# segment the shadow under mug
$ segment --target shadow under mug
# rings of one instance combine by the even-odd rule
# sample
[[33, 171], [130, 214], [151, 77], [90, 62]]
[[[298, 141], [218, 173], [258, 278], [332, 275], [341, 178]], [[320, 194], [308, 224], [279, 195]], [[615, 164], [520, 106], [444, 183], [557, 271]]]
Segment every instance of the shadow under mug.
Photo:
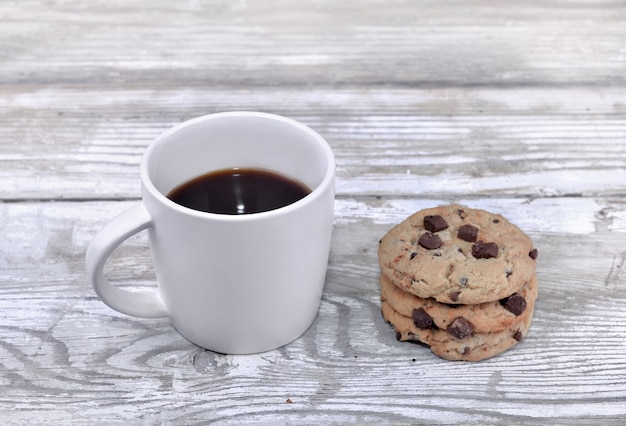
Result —
[[[95, 237], [88, 248], [86, 256], [87, 276], [100, 298], [112, 308], [126, 314], [141, 317], [169, 317], [180, 334], [197, 345], [218, 352], [232, 354], [258, 353], [278, 348], [298, 338], [308, 329], [317, 315], [325, 280], [333, 225], [335, 160], [331, 149], [324, 139], [308, 127], [288, 118], [259, 112], [225, 112], [200, 117], [183, 123], [162, 134], [148, 148], [141, 162], [142, 201], [108, 223]], [[241, 215], [214, 214], [186, 208], [168, 199], [166, 195], [174, 188], [196, 177], [213, 171], [236, 167], [267, 169], [308, 185], [312, 191], [300, 200], [281, 208], [264, 212]], [[104, 276], [104, 266], [109, 256], [125, 239], [147, 228], [158, 287], [148, 292], [131, 292], [110, 284]]]

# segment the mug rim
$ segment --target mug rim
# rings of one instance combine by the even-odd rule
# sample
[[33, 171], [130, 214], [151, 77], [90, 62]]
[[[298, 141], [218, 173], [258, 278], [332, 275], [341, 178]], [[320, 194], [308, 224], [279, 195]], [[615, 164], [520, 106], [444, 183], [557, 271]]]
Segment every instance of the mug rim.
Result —
[[[277, 114], [253, 111], [226, 111], [199, 116], [180, 123], [166, 130], [150, 143], [141, 159], [140, 168], [141, 181], [144, 189], [149, 192], [154, 199], [169, 208], [184, 214], [208, 219], [228, 221], [248, 221], [271, 217], [289, 213], [290, 211], [299, 209], [305, 205], [311, 203], [321, 196], [334, 183], [336, 163], [333, 151], [327, 141], [313, 129], [293, 119]], [[323, 178], [317, 186], [308, 194], [302, 198], [285, 206], [266, 211], [238, 215], [207, 212], [186, 207], [173, 201], [156, 188], [150, 177], [148, 167], [153, 151], [171, 135], [185, 128], [205, 121], [223, 118], [224, 117], [251, 117], [279, 121], [295, 127], [311, 136], [318, 144], [324, 153], [327, 164], [327, 168]]]

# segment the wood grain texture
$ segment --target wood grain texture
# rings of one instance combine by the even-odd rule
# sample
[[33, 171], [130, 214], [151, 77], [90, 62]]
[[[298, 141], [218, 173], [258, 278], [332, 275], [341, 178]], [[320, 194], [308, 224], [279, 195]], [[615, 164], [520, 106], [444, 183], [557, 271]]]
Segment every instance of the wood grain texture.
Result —
[[[99, 1], [32, 0], [0, 3], [0, 418], [3, 424], [507, 424], [621, 424], [626, 418], [626, 169], [626, 3], [616, 0], [536, 1], [504, 5], [489, 1], [298, 1]], [[302, 338], [278, 350], [251, 356], [229, 356], [206, 351], [182, 339], [167, 319], [147, 320], [122, 315], [102, 304], [86, 281], [83, 258], [89, 241], [107, 221], [140, 201], [139, 160], [150, 141], [171, 126], [192, 117], [223, 110], [261, 110], [290, 116], [314, 128], [328, 140], [337, 156], [337, 194], [334, 232], [324, 295], [317, 320]], [[421, 346], [398, 342], [380, 314], [376, 250], [380, 236], [415, 210], [452, 201], [501, 213], [528, 233], [538, 248], [539, 296], [530, 335], [514, 349], [480, 363], [456, 363], [439, 359]], [[105, 273], [113, 283], [137, 292], [156, 284], [145, 233], [125, 241], [110, 257]]]
[[[541, 253], [538, 270], [541, 286], [532, 330], [521, 345], [496, 358], [476, 364], [452, 363], [435, 358], [425, 347], [398, 343], [379, 313], [376, 255], [377, 240], [401, 215], [444, 200], [381, 200], [376, 198], [338, 201], [333, 247], [323, 302], [317, 320], [303, 338], [279, 350], [252, 356], [222, 356], [193, 346], [176, 333], [167, 320], [137, 319], [118, 314], [103, 305], [88, 287], [83, 274], [83, 252], [94, 232], [106, 221], [135, 202], [25, 203], [2, 204], [3, 268], [0, 328], [3, 337], [0, 349], [0, 362], [3, 366], [0, 412], [17, 421], [39, 419], [82, 422], [138, 420], [181, 423], [198, 421], [249, 422], [409, 422], [416, 419], [451, 422], [476, 422], [616, 419], [625, 415], [626, 316], [623, 293], [626, 252], [614, 253], [626, 230], [623, 221], [617, 225], [609, 212], [624, 211], [623, 201], [566, 199], [466, 201], [468, 205], [503, 212], [530, 233]], [[115, 252], [109, 263], [111, 281], [136, 288], [152, 285], [153, 274], [145, 237], [140, 235]], [[550, 219], [565, 212], [558, 224]], [[563, 251], [563, 246], [582, 249]]]
[[504, 85], [623, 84], [626, 4], [618, 0], [594, 1], [571, 1], [535, 2], [504, 7], [497, 3], [486, 1], [419, 2], [370, 0], [339, 5], [326, 1], [302, 1], [295, 5], [286, 0], [225, 2], [216, 0], [175, 3], [159, 0], [150, 3], [96, 0], [88, 3], [44, 0], [2, 4], [0, 12], [6, 22], [1, 52], [11, 60], [0, 72], [4, 81], [13, 84], [95, 84], [128, 83], [155, 86], [177, 82], [187, 85], [283, 86], [288, 85], [404, 85], [473, 85], [500, 86]]
[[0, 141], [0, 195], [4, 199], [52, 199], [135, 198], [139, 196], [138, 165], [145, 147], [165, 129], [193, 117], [223, 110], [261, 110], [290, 116], [312, 127], [329, 141], [337, 157], [338, 194], [433, 196], [463, 194], [480, 196], [517, 195], [533, 197], [594, 194], [624, 194], [626, 148], [622, 142], [626, 133], [626, 89], [532, 89], [498, 90], [475, 89], [409, 90], [356, 89], [310, 90], [283, 89], [261, 90], [217, 90], [178, 88], [159, 90], [75, 88], [63, 87], [27, 89], [0, 97], [0, 106], [7, 111], [0, 118], [2, 137]]

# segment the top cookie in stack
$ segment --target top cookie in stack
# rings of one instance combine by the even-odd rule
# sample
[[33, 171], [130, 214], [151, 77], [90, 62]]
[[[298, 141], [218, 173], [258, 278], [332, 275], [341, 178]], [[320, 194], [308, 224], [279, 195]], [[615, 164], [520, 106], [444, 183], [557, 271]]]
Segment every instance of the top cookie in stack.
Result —
[[[407, 295], [388, 300], [382, 292], [383, 314], [394, 326], [400, 340], [418, 340], [430, 345], [433, 352], [447, 359], [479, 360], [496, 354], [520, 341], [530, 325], [536, 292], [536, 279], [535, 275], [537, 251], [528, 237], [518, 228], [500, 215], [456, 205], [428, 209], [417, 212], [392, 229], [381, 239], [378, 253], [381, 269], [381, 286], [391, 283]], [[449, 311], [458, 305], [472, 305], [473, 310], [483, 310], [483, 317], [501, 316], [502, 312], [492, 311], [497, 306], [520, 318], [510, 323], [512, 328], [502, 330], [495, 318], [491, 329], [488, 322], [477, 327], [460, 315], [443, 330], [436, 323], [418, 319], [426, 302], [433, 307], [432, 312]], [[407, 314], [407, 303], [416, 306], [411, 318]], [[450, 347], [456, 348], [449, 355], [444, 351]], [[399, 300], [404, 301], [401, 309], [397, 305]]]

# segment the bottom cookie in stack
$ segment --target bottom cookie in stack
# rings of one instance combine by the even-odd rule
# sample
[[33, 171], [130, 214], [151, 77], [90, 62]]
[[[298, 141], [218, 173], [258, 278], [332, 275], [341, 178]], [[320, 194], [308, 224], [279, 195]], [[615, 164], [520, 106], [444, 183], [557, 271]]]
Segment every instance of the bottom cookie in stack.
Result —
[[384, 319], [393, 326], [398, 340], [421, 342], [429, 346], [434, 354], [448, 360], [478, 361], [498, 355], [521, 341], [526, 335], [532, 322], [534, 306], [537, 295], [537, 279], [535, 275], [517, 294], [499, 301], [470, 305], [450, 305], [438, 302], [433, 299], [422, 299], [401, 290], [385, 276], [381, 274], [381, 290], [382, 312]]

